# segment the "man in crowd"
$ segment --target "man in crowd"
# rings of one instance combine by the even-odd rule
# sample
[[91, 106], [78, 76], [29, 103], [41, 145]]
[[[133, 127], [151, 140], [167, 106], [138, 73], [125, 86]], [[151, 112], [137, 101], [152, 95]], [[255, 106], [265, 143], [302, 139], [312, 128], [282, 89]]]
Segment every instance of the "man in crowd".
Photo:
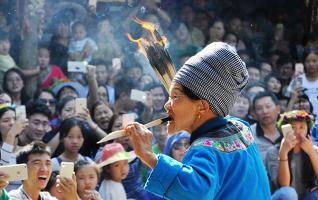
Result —
[[265, 155], [268, 148], [276, 143], [280, 138], [280, 134], [276, 126], [277, 119], [279, 115], [280, 111], [279, 101], [272, 93], [266, 92], [261, 92], [256, 95], [253, 101], [253, 114], [256, 116], [254, 117], [257, 121], [257, 123], [251, 126], [252, 131], [255, 139], [260, 151], [263, 161], [265, 160]]
[[49, 122], [50, 116], [50, 111], [48, 107], [44, 104], [40, 102], [36, 101], [32, 101], [26, 106], [27, 117], [29, 121], [29, 124], [20, 136], [19, 135], [18, 141], [18, 145], [20, 146], [24, 146], [32, 142], [33, 141], [42, 141], [43, 136], [50, 130], [50, 126]]
[[[10, 199], [15, 200], [41, 199], [42, 200], [56, 200], [56, 198], [51, 196], [49, 192], [41, 192], [46, 186], [48, 182], [52, 172], [52, 167], [51, 154], [50, 150], [48, 146], [41, 142], [34, 142], [27, 145], [20, 150], [17, 156], [17, 164], [27, 163], [28, 179], [22, 181], [22, 186], [15, 190], [10, 191], [8, 195], [9, 195]], [[77, 188], [74, 174], [72, 179], [68, 179], [59, 177], [57, 181], [59, 184], [59, 192], [63, 193], [66, 199], [73, 200], [77, 200]]]

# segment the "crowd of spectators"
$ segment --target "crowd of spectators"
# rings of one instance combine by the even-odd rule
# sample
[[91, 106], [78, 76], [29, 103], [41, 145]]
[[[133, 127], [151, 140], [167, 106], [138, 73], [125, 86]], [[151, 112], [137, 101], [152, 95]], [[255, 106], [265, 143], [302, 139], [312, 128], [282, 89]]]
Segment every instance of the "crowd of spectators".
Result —
[[[305, 138], [295, 130], [295, 137], [284, 138], [278, 122], [290, 111], [303, 111], [309, 116], [318, 116], [318, 42], [317, 35], [304, 35], [306, 19], [304, 14], [305, 5], [304, 1], [235, 1], [231, 0], [221, 1], [196, 0], [178, 1], [153, 0], [119, 1], [99, 1], [95, 4], [85, 0], [46, 0], [42, 11], [38, 34], [37, 65], [30, 68], [23, 68], [18, 58], [22, 39], [17, 24], [17, 1], [4, 1], [0, 6], [0, 123], [1, 165], [27, 163], [29, 171], [29, 178], [21, 182], [17, 181], [6, 184], [7, 175], [0, 173], [0, 185], [3, 198], [8, 195], [13, 199], [53, 199], [52, 195], [59, 199], [161, 199], [142, 189], [147, 177], [151, 172], [134, 154], [129, 139], [125, 137], [100, 145], [96, 143], [107, 134], [123, 128], [126, 122], [127, 116], [133, 116], [134, 120], [143, 123], [165, 116], [164, 104], [168, 99], [168, 93], [160, 82], [147, 60], [138, 49], [137, 45], [127, 39], [126, 33], [130, 33], [134, 38], [147, 37], [147, 32], [134, 22], [135, 17], [153, 23], [159, 33], [167, 38], [166, 45], [176, 69], [180, 69], [187, 59], [211, 42], [225, 42], [235, 48], [246, 65], [250, 76], [248, 85], [240, 95], [230, 112], [231, 115], [249, 122], [268, 174], [274, 199], [318, 199], [318, 167], [312, 155], [312, 149], [308, 147], [318, 144], [318, 118], [311, 118], [314, 122], [312, 126], [307, 122]], [[154, 136], [153, 147], [154, 152], [166, 154], [181, 161], [189, 145], [189, 134], [182, 132], [167, 138], [165, 124], [152, 128]], [[62, 161], [75, 162], [75, 174], [72, 179], [62, 179], [58, 174]], [[130, 96], [133, 89], [144, 91], [147, 99], [138, 101], [132, 100]], [[33, 96], [27, 92], [26, 79], [34, 78], [37, 90]], [[26, 118], [19, 118], [14, 110], [21, 105], [26, 105]], [[77, 98], [87, 98], [87, 105], [80, 109], [76, 106]], [[300, 163], [305, 161], [308, 165], [305, 171]], [[288, 152], [294, 152], [292, 156], [285, 157]], [[295, 180], [299, 180], [302, 184], [297, 184]]]

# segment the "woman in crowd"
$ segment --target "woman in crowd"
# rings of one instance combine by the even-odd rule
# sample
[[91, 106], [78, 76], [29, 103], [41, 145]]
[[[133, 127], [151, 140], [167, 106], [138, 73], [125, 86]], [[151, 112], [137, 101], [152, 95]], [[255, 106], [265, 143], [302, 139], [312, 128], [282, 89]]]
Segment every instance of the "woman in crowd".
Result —
[[[317, 96], [318, 96], [317, 92], [318, 88], [318, 49], [307, 49], [304, 53], [304, 59], [305, 73], [296, 77], [290, 84], [288, 88], [289, 92], [295, 88], [302, 88], [303, 92], [309, 97], [309, 99], [313, 106], [313, 112], [317, 117], [318, 115], [318, 100]], [[316, 118], [316, 123], [318, 122], [318, 118]]]
[[5, 164], [15, 164], [15, 160], [16, 158], [14, 152], [17, 152], [16, 151], [18, 147], [18, 143], [17, 136], [21, 134], [28, 124], [28, 120], [26, 119], [18, 119], [17, 121], [14, 108], [11, 107], [6, 105], [0, 105], [0, 130], [1, 138], [0, 136], [1, 150], [1, 159], [0, 163]]
[[175, 159], [181, 163], [186, 152], [190, 145], [190, 136], [188, 132], [183, 131], [170, 137], [169, 138], [166, 143], [164, 151], [164, 155], [165, 154]]
[[249, 107], [250, 109], [251, 103], [249, 97], [246, 92], [241, 92], [238, 98], [237, 98], [229, 112], [229, 114], [235, 117], [237, 117], [244, 120], [248, 121], [251, 119], [248, 119], [249, 111]]
[[99, 101], [92, 105], [91, 112], [92, 119], [101, 129], [107, 133], [110, 133], [110, 121], [114, 113], [113, 112], [113, 111], [109, 105], [104, 103], [104, 102]]
[[208, 44], [212, 43], [213, 42], [218, 42], [223, 41], [223, 37], [224, 37], [226, 30], [225, 32], [224, 22], [221, 20], [217, 20], [215, 21], [214, 21], [212, 25], [209, 29], [209, 39], [207, 43]]
[[265, 87], [266, 85], [266, 90], [275, 94], [277, 98], [281, 98], [282, 96], [282, 85], [279, 76], [276, 74], [272, 73], [268, 75], [264, 78]]
[[12, 103], [17, 106], [21, 105], [25, 105], [30, 98], [27, 93], [25, 86], [25, 78], [22, 72], [17, 68], [12, 68], [5, 72], [3, 80], [3, 90], [8, 94], [9, 94], [12, 99]]
[[63, 152], [59, 156], [52, 159], [52, 163], [53, 165], [52, 170], [55, 171], [59, 171], [61, 162], [65, 161], [68, 162], [73, 162], [75, 163], [80, 160], [91, 160], [89, 157], [83, 156], [79, 153], [80, 150], [83, 145], [84, 141], [84, 127], [83, 122], [75, 118], [70, 118], [63, 121], [62, 122], [59, 129], [60, 141], [63, 146]]
[[[282, 130], [282, 126], [286, 124], [291, 124], [293, 131], [285, 135], [281, 141], [280, 146], [274, 146], [269, 149], [266, 156], [266, 164], [271, 180], [276, 183], [278, 187], [291, 186], [296, 190], [299, 198], [306, 200], [313, 200], [318, 198], [318, 192], [316, 185], [318, 174], [318, 160], [317, 147], [313, 145], [313, 143], [310, 137], [310, 130], [314, 124], [314, 118], [305, 111], [294, 110], [282, 114], [277, 123], [279, 129]], [[273, 197], [274, 200], [275, 193]]]

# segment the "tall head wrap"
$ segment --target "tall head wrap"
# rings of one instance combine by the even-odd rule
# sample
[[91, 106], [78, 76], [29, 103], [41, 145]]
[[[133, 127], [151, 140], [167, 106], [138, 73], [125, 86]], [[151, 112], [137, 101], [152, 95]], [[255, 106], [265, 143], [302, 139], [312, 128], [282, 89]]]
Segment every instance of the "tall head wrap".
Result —
[[183, 65], [174, 78], [173, 81], [182, 85], [187, 88], [200, 98], [208, 101], [210, 109], [219, 116], [227, 116], [230, 108], [231, 108], [240, 92], [248, 82], [248, 73], [245, 64], [238, 55], [233, 47], [223, 42], [214, 42], [205, 47], [205, 48], [192, 57]]

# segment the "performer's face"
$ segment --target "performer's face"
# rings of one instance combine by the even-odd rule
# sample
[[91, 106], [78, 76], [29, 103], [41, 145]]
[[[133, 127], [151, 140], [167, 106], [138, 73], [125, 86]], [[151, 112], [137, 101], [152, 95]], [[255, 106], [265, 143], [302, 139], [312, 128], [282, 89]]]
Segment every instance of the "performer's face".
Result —
[[168, 132], [168, 134], [173, 134], [183, 130], [188, 132], [190, 133], [197, 127], [194, 127], [197, 119], [198, 107], [198, 101], [193, 100], [188, 97], [183, 91], [183, 89], [181, 85], [177, 84], [172, 84], [170, 88], [169, 96], [169, 100], [165, 103], [165, 108], [167, 112], [172, 119], [172, 120], [168, 122], [167, 126]]

